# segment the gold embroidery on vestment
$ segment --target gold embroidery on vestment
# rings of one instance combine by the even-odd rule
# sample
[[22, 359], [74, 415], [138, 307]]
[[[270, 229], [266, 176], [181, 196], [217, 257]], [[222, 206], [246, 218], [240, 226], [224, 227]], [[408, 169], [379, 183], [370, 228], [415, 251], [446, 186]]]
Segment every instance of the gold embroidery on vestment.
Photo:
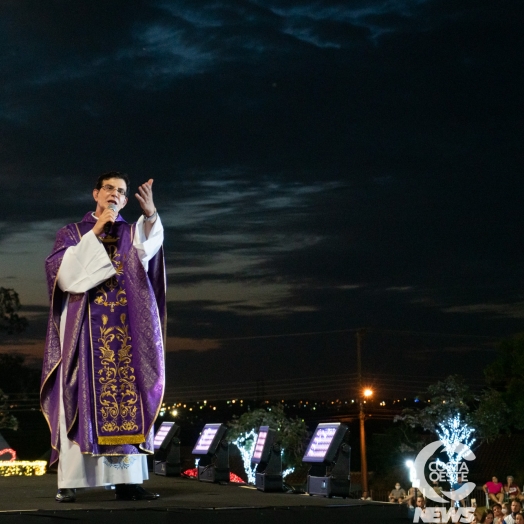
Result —
[[[110, 245], [106, 247], [107, 253], [116, 272], [116, 276], [111, 277], [102, 284], [97, 287], [96, 293], [97, 295], [94, 301], [97, 305], [102, 305], [106, 307], [110, 307], [110, 311], [113, 312], [115, 307], [127, 305], [126, 291], [121, 288], [117, 290], [115, 300], [110, 300], [105, 289], [106, 287], [110, 293], [119, 287], [119, 283], [116, 277], [124, 274], [124, 266], [123, 261], [119, 260], [121, 256], [117, 249], [116, 245]], [[112, 239], [110, 243], [116, 242], [117, 239]]]
[[[98, 436], [98, 443], [101, 445], [112, 445], [135, 444], [139, 444], [145, 442], [145, 437], [142, 434], [123, 436]], [[105, 453], [104, 456], [108, 456]]]
[[[136, 382], [135, 371], [131, 364], [132, 360], [129, 327], [126, 323], [126, 314], [120, 314], [121, 326], [108, 326], [108, 315], [102, 315], [102, 324], [100, 328], [99, 349], [100, 353], [99, 357], [103, 368], [99, 370], [99, 382], [102, 387], [99, 400], [101, 405], [100, 411], [103, 423], [101, 429], [105, 432], [130, 432], [139, 430], [136, 420], [137, 412], [137, 403], [139, 399], [135, 383]], [[99, 444], [122, 444], [127, 443], [132, 444], [144, 442], [143, 435], [134, 435], [123, 436], [98, 436]], [[120, 343], [120, 347], [116, 353], [109, 345], [116, 339]]]
[[109, 283], [113, 279], [110, 279], [98, 287], [96, 292], [98, 296], [93, 301], [98, 305], [102, 305], [106, 307], [110, 307], [110, 311], [114, 313], [114, 308], [118, 306], [123, 306], [127, 305], [127, 299], [125, 291], [121, 289], [117, 292], [116, 297], [116, 301], [108, 301], [108, 294], [104, 291], [103, 287]]

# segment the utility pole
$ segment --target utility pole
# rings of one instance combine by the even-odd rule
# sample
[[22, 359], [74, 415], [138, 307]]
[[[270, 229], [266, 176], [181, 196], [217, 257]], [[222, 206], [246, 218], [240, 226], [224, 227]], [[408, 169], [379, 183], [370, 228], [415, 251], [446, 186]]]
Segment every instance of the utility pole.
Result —
[[361, 347], [362, 340], [365, 330], [360, 329], [356, 332], [357, 344], [357, 366], [359, 395], [359, 410], [360, 432], [361, 469], [362, 491], [368, 491], [368, 482], [367, 459], [365, 432], [365, 418], [363, 397], [364, 395], [362, 377], [362, 370]]

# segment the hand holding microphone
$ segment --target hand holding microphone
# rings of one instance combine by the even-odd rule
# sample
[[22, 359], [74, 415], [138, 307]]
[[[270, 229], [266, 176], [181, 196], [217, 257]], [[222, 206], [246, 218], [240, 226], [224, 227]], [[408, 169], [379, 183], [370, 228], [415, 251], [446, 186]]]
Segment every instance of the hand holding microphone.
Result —
[[[103, 230], [106, 235], [110, 232], [112, 226], [115, 220], [117, 215], [115, 215], [114, 220], [110, 220], [105, 223]], [[108, 209], [112, 211], [117, 213], [118, 209], [118, 208], [115, 204], [111, 203], [108, 205]]]
[[102, 233], [109, 234], [110, 230], [118, 215], [118, 207], [115, 203], [110, 203], [98, 217], [97, 221], [93, 227], [93, 231], [96, 236], [100, 236]]

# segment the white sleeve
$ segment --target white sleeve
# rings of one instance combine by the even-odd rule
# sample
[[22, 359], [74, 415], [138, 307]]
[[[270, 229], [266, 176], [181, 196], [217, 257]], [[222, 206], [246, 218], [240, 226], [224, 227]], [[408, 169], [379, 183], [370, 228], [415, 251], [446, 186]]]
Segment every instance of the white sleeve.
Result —
[[116, 272], [104, 247], [92, 230], [82, 236], [78, 244], [67, 249], [63, 258], [58, 275], [58, 285], [62, 291], [70, 293], [83, 293], [93, 288], [116, 274]]
[[159, 216], [157, 214], [157, 218], [153, 225], [148, 237], [146, 238], [144, 231], [144, 217], [142, 215], [137, 222], [133, 242], [134, 247], [136, 248], [143, 266], [147, 272], [148, 267], [148, 263], [157, 253], [161, 247], [164, 239], [164, 229]]

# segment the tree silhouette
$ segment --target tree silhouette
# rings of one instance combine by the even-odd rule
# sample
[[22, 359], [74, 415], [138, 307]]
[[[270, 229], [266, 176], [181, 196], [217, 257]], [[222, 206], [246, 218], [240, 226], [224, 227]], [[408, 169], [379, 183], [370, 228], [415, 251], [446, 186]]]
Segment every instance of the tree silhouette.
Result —
[[27, 319], [18, 315], [17, 312], [20, 308], [21, 304], [18, 295], [14, 289], [0, 287], [0, 332], [4, 332], [8, 334], [13, 334], [23, 332], [28, 324]]
[[503, 406], [507, 406], [506, 420], [512, 428], [519, 430], [524, 430], [524, 422], [522, 415], [524, 408], [524, 334], [520, 333], [511, 338], [502, 341], [497, 350], [497, 356], [494, 362], [487, 366], [484, 371], [486, 380], [492, 389], [493, 403], [499, 407]]
[[[24, 331], [28, 323], [26, 318], [20, 317], [17, 313], [21, 306], [18, 294], [14, 289], [0, 287], [0, 334], [5, 333], [9, 335], [15, 334]], [[18, 381], [19, 386], [18, 391], [25, 391], [32, 381], [27, 382], [30, 372], [23, 365], [24, 358], [7, 354], [4, 354], [0, 356], [0, 388], [6, 389], [12, 394], [13, 380]], [[7, 402], [8, 397], [4, 393], [2, 389], [0, 389], [0, 428], [17, 429], [18, 423], [16, 418], [9, 413], [9, 406]], [[13, 370], [23, 372], [20, 374], [12, 374]]]
[[23, 397], [39, 392], [40, 376], [40, 370], [29, 366], [25, 364], [25, 356], [17, 354], [0, 354], [0, 388], [10, 396], [15, 395], [19, 397]]
[[429, 386], [426, 393], [422, 395], [429, 400], [421, 409], [406, 408], [394, 420], [403, 422], [412, 428], [419, 427], [438, 436], [442, 429], [441, 424], [450, 421], [459, 416], [476, 431], [477, 445], [494, 440], [502, 433], [507, 430], [507, 407], [497, 393], [489, 389], [477, 394], [473, 394], [460, 375], [450, 375], [445, 379]]
[[[300, 419], [296, 418], [292, 419], [285, 414], [283, 406], [279, 404], [246, 412], [228, 423], [229, 428], [228, 437], [232, 440], [242, 437], [263, 425], [267, 425], [278, 431], [275, 443], [280, 445], [284, 451], [283, 460], [284, 467], [295, 467], [301, 464], [301, 459], [304, 451], [303, 446], [304, 441], [307, 436], [307, 431], [305, 423]], [[255, 436], [248, 437], [254, 441]]]
[[9, 407], [7, 403], [7, 397], [0, 389], [0, 428], [7, 428], [16, 430], [18, 425], [17, 419], [9, 413]]

